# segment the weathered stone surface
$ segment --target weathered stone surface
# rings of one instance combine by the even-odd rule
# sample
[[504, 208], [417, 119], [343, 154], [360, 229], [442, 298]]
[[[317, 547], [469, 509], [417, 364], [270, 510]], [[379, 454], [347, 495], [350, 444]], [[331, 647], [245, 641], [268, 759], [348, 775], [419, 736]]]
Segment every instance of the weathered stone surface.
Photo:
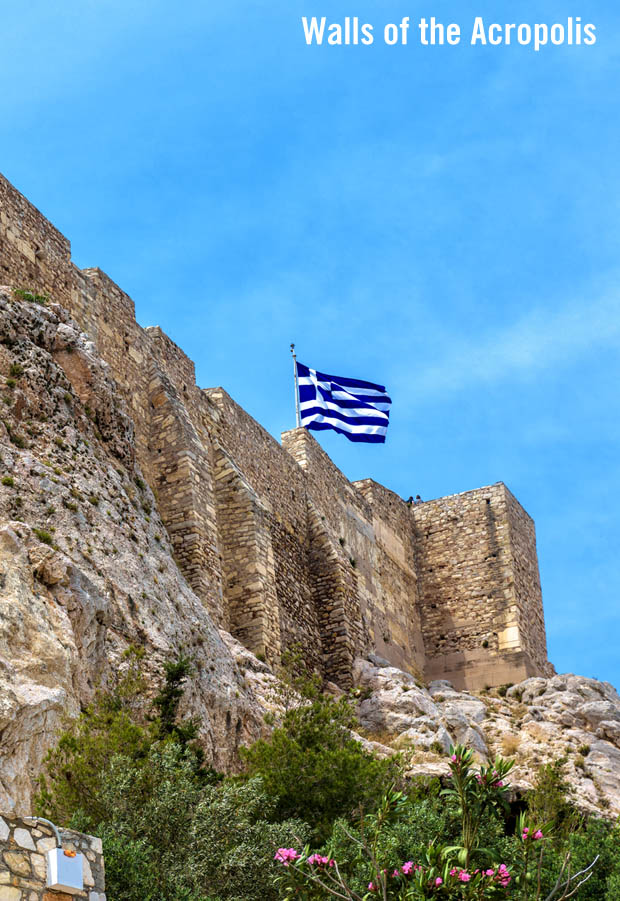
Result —
[[10, 871], [15, 874], [21, 876], [29, 876], [31, 872], [30, 860], [28, 854], [22, 851], [11, 850], [5, 850], [2, 855], [4, 862]]
[[[72, 331], [71, 365], [81, 378], [78, 387], [89, 384], [89, 414], [67, 374], [53, 356], [60, 322], [53, 310], [33, 304], [16, 304], [0, 294], [0, 338], [11, 335], [12, 354], [0, 343], [0, 370], [16, 357], [23, 371], [0, 426], [0, 445], [5, 463], [10, 460], [13, 483], [0, 486], [0, 726], [3, 752], [0, 763], [0, 811], [30, 813], [33, 782], [46, 752], [54, 740], [64, 714], [74, 715], [123, 664], [123, 651], [136, 640], [147, 650], [146, 669], [153, 685], [161, 678], [162, 664], [184, 647], [196, 658], [196, 673], [185, 701], [185, 713], [199, 718], [206, 757], [220, 767], [234, 767], [237, 747], [261, 734], [261, 710], [201, 601], [193, 594], [173, 561], [166, 532], [156, 513], [154, 498], [136, 468], [132, 426], [117, 398], [107, 369], [78, 329]], [[10, 440], [23, 433], [24, 448]]]
[[83, 855], [83, 879], [85, 888], [93, 887], [95, 885], [91, 869], [90, 864], [86, 855]]
[[18, 901], [22, 898], [22, 894], [20, 889], [14, 887], [8, 886], [0, 886], [0, 901]]
[[40, 854], [32, 854], [30, 858], [33, 874], [38, 878], [42, 880], [46, 879], [46, 860], [44, 856]]
[[548, 678], [532, 678], [506, 689], [506, 698], [494, 693], [475, 695], [458, 691], [445, 680], [432, 682], [427, 690], [416, 685], [411, 676], [380, 664], [374, 665], [369, 658], [355, 661], [354, 672], [359, 697], [358, 712], [364, 736], [380, 738], [383, 748], [389, 747], [410, 753], [409, 773], [443, 774], [446, 764], [435, 761], [437, 754], [447, 751], [450, 744], [460, 743], [474, 750], [479, 760], [486, 761], [499, 754], [516, 760], [510, 782], [524, 791], [531, 788], [541, 764], [566, 756], [568, 781], [572, 787], [574, 803], [582, 809], [612, 816], [620, 813], [620, 730], [616, 729], [620, 712], [620, 698], [612, 685], [569, 674]]
[[16, 843], [19, 847], [35, 851], [35, 845], [32, 836], [28, 830], [21, 828], [14, 829], [13, 837]]

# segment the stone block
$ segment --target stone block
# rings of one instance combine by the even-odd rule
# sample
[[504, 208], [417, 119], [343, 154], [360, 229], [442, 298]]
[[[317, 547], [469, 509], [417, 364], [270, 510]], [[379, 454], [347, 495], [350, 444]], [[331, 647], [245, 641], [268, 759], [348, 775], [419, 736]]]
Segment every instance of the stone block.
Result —
[[23, 828], [16, 828], [13, 833], [13, 837], [16, 843], [19, 847], [34, 851], [35, 849], [35, 845], [32, 837], [29, 831]]
[[13, 851], [4, 851], [3, 854], [4, 861], [12, 873], [22, 876], [30, 876], [31, 870], [29, 855], [23, 851], [11, 850]]
[[0, 901], [21, 901], [22, 897], [22, 893], [20, 889], [12, 886], [0, 886]]

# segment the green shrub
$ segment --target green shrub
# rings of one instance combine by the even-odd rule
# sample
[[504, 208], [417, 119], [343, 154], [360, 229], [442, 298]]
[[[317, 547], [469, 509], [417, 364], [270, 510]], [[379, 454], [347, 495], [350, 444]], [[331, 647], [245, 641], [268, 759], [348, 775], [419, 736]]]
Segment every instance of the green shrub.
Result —
[[69, 722], [56, 747], [48, 754], [37, 800], [37, 812], [55, 821], [102, 837], [108, 896], [116, 901], [240, 901], [276, 901], [274, 882], [277, 872], [273, 859], [276, 848], [295, 839], [307, 841], [310, 829], [301, 821], [274, 822], [276, 802], [256, 778], [244, 783], [232, 779], [223, 781], [212, 771], [201, 766], [201, 757], [191, 745], [195, 724], [178, 722], [177, 711], [184, 684], [191, 674], [189, 659], [181, 657], [166, 666], [164, 682], [152, 705], [144, 701], [146, 685], [140, 671], [141, 650], [129, 649], [129, 668], [110, 692], [98, 692], [92, 704], [74, 721]]
[[14, 289], [13, 293], [15, 297], [28, 302], [33, 302], [42, 305], [48, 305], [50, 301], [50, 298], [48, 294], [40, 294], [20, 289]]
[[566, 767], [567, 759], [563, 757], [539, 768], [534, 785], [534, 790], [528, 794], [527, 800], [531, 818], [541, 823], [554, 822], [554, 836], [559, 840], [568, 836], [579, 824], [579, 817], [570, 800], [572, 792], [566, 777]]
[[360, 805], [373, 807], [398, 774], [398, 766], [394, 759], [381, 761], [365, 751], [349, 734], [355, 723], [352, 707], [346, 699], [337, 700], [321, 695], [314, 700], [290, 710], [285, 715], [281, 727], [275, 729], [269, 739], [259, 741], [242, 753], [249, 774], [261, 777], [267, 793], [277, 799], [276, 813], [282, 820], [291, 817], [306, 820], [316, 831], [317, 838], [325, 837], [336, 817], [348, 816]]
[[14, 487], [14, 481], [13, 477], [7, 475], [2, 478], [2, 485], [8, 487]]
[[48, 545], [53, 546], [53, 538], [51, 534], [47, 531], [42, 529], [37, 528], [33, 528], [33, 532], [40, 541]]

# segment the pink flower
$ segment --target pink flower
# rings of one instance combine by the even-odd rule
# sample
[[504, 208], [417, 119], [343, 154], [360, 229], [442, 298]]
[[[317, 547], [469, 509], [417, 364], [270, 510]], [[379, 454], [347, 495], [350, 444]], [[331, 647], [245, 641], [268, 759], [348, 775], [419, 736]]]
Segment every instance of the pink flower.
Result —
[[495, 785], [495, 787], [503, 787], [504, 783], [502, 780], [499, 780], [494, 783]]
[[511, 877], [505, 864], [501, 864], [498, 869], [495, 879], [498, 881], [501, 886], [506, 887], [511, 882]]
[[457, 761], [457, 757], [456, 754], [453, 754], [451, 758], [452, 763]]
[[437, 877], [435, 880], [435, 885], [438, 886], [442, 884], [443, 882], [442, 878], [441, 877]]
[[543, 834], [541, 830], [537, 830], [534, 835], [534, 839], [537, 840], [541, 839], [543, 838]]
[[327, 856], [322, 856], [316, 853], [308, 857], [307, 861], [309, 865], [326, 866], [326, 865], [333, 866], [335, 861], [329, 859]]
[[374, 891], [375, 889], [374, 883], [372, 882], [371, 881], [368, 885], [368, 889], [371, 891]]
[[398, 869], [395, 869], [392, 874], [392, 878], [396, 878], [400, 875]]
[[472, 876], [465, 871], [460, 871], [458, 875], [458, 879], [463, 882], [469, 882]]
[[414, 868], [413, 862], [412, 861], [408, 861], [403, 864], [401, 869], [403, 874], [405, 875], [409, 875], [412, 871]]
[[289, 861], [293, 861], [299, 859], [301, 855], [293, 848], [280, 848], [274, 856], [274, 860], [280, 862], [285, 866], [289, 866]]
[[492, 869], [488, 869], [485, 871], [485, 875], [489, 876], [493, 876], [494, 874], [494, 870]]
[[450, 876], [455, 876], [457, 872], [456, 868], [454, 868], [450, 870]]

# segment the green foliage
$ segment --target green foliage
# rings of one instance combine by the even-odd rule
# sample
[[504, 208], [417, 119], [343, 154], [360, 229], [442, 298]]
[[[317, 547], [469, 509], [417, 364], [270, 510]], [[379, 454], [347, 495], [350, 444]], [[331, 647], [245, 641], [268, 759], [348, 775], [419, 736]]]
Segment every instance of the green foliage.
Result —
[[[485, 817], [505, 815], [508, 811], [508, 789], [506, 778], [515, 763], [498, 757], [492, 764], [480, 767], [479, 772], [473, 769], [473, 752], [461, 746], [450, 747], [451, 786], [441, 793], [457, 804], [462, 819], [461, 844], [454, 847], [461, 865], [467, 868], [476, 853], [484, 857], [479, 850], [480, 830]], [[485, 865], [485, 860], [477, 861], [478, 865]]]
[[360, 744], [351, 737], [350, 730], [356, 725], [352, 705], [345, 699], [337, 700], [321, 695], [286, 712], [281, 727], [275, 729], [269, 739], [259, 741], [243, 754], [249, 774], [261, 776], [267, 793], [277, 798], [277, 814], [280, 818], [297, 817], [303, 819], [315, 828], [317, 836], [325, 836], [335, 818], [350, 815], [360, 805], [373, 807], [397, 774], [397, 765], [394, 760], [380, 761], [363, 750]]
[[557, 841], [564, 839], [574, 831], [578, 824], [579, 817], [574, 807], [570, 802], [571, 788], [566, 778], [566, 767], [567, 759], [563, 757], [549, 763], [542, 765], [538, 771], [533, 791], [529, 793], [527, 800], [530, 818], [540, 823], [554, 823], [553, 835]]
[[51, 534], [47, 531], [42, 529], [37, 528], [33, 528], [33, 532], [40, 541], [48, 545], [53, 546], [53, 538]]
[[[544, 766], [514, 835], [507, 833], [508, 786], [505, 781], [513, 762], [497, 758], [490, 766], [473, 767], [473, 754], [461, 746], [451, 749], [449, 785], [431, 779], [408, 782], [406, 794], [394, 787], [399, 761], [377, 761], [350, 737], [356, 721], [350, 703], [323, 695], [319, 678], [305, 667], [300, 649], [285, 654], [279, 696], [287, 712], [269, 740], [260, 741], [245, 753], [247, 774], [223, 778], [202, 766], [202, 756], [195, 748], [196, 723], [179, 719], [179, 705], [193, 670], [190, 659], [183, 655], [166, 664], [160, 692], [149, 702], [141, 667], [144, 650], [130, 647], [121, 674], [107, 691], [99, 691], [87, 709], [75, 720], [68, 722], [56, 748], [48, 754], [37, 800], [37, 813], [103, 838], [108, 896], [117, 901], [271, 901], [287, 898], [314, 901], [332, 896], [362, 901], [371, 899], [465, 901], [512, 898], [516, 901], [549, 901], [555, 883], [565, 886], [553, 899], [567, 898], [577, 883], [570, 878], [600, 856], [589, 880], [576, 890], [580, 901], [618, 901], [620, 884], [620, 827], [594, 818], [585, 823], [571, 815], [563, 760]], [[299, 856], [286, 868], [274, 861], [275, 850], [290, 848]], [[320, 861], [337, 860], [333, 867], [312, 859], [309, 842], [323, 843]]]
[[69, 822], [74, 815], [79, 814], [81, 823], [90, 830], [103, 821], [110, 821], [115, 811], [108, 806], [101, 782], [102, 774], [107, 772], [116, 756], [135, 763], [146, 760], [151, 740], [142, 709], [141, 696], [145, 686], [136, 662], [132, 660], [127, 671], [109, 692], [99, 691], [92, 702], [78, 718], [67, 723], [56, 747], [48, 752], [45, 762], [45, 771], [39, 782], [37, 812], [59, 823]]
[[211, 901], [246, 898], [267, 901], [278, 898], [274, 886], [276, 870], [273, 858], [277, 846], [294, 835], [305, 842], [310, 829], [300, 820], [274, 822], [276, 800], [265, 793], [260, 780], [219, 782], [212, 772], [200, 766], [201, 757], [191, 745], [195, 724], [178, 723], [178, 706], [192, 665], [184, 655], [166, 666], [164, 685], [151, 706], [144, 701], [145, 683], [140, 671], [141, 651], [130, 649], [127, 669], [110, 691], [99, 691], [91, 705], [63, 733], [56, 748], [48, 754], [37, 800], [37, 812], [55, 821], [102, 837], [109, 897], [119, 901]]
[[[178, 707], [184, 691], [183, 687], [192, 672], [192, 665], [189, 657], [181, 654], [176, 660], [165, 664], [165, 682], [159, 694], [154, 698], [153, 705], [157, 712], [156, 722], [158, 733], [161, 738], [174, 740], [183, 747], [187, 747], [196, 737], [198, 731], [197, 724], [192, 720], [178, 721]], [[199, 749], [193, 749], [198, 765], [202, 764], [203, 754]]]
[[13, 477], [7, 475], [2, 478], [2, 485], [8, 487], [14, 487], [14, 481]]
[[279, 898], [274, 882], [278, 872], [274, 861], [274, 854], [277, 848], [294, 840], [304, 844], [310, 836], [309, 827], [299, 820], [291, 819], [276, 823], [275, 799], [267, 794], [260, 779], [253, 779], [243, 785], [228, 781], [219, 786], [206, 788], [196, 809], [191, 828], [188, 858], [191, 862], [188, 886], [197, 894], [201, 891], [210, 893], [218, 899], [247, 899], [253, 901]]
[[14, 296], [22, 300], [29, 302], [33, 302], [42, 305], [48, 305], [50, 301], [50, 298], [48, 294], [40, 294], [20, 289], [14, 289], [13, 292]]

